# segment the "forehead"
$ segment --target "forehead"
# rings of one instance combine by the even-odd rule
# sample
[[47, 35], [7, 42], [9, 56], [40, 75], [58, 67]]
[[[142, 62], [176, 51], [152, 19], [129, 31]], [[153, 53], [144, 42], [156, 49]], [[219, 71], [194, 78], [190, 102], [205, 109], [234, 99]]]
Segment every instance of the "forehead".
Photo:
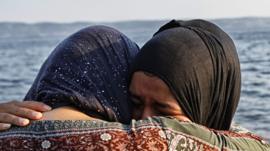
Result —
[[181, 110], [179, 105], [173, 94], [171, 92], [169, 88], [165, 82], [156, 76], [153, 75], [149, 76], [145, 73], [141, 71], [140, 71], [133, 73], [132, 81], [130, 87], [130, 91], [131, 95], [137, 98], [138, 98], [146, 104], [161, 103], [170, 106], [169, 109], [174, 109], [178, 111], [180, 111]]
[[151, 91], [155, 93], [157, 93], [168, 94], [170, 91], [168, 87], [165, 82], [156, 76], [152, 74], [146, 72], [140, 71], [138, 71], [133, 74], [132, 79], [130, 86], [130, 90], [131, 92], [140, 93], [145, 93], [145, 91]]

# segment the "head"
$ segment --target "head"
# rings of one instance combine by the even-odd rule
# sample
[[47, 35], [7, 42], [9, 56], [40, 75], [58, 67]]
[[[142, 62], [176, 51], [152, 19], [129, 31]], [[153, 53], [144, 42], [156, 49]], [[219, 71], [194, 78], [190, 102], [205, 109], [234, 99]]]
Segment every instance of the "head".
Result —
[[193, 20], [191, 21], [172, 21], [160, 28], [153, 38], [144, 45], [138, 55], [136, 56], [132, 72], [133, 74], [131, 80], [130, 89], [135, 107], [140, 106], [138, 110], [133, 113], [136, 118], [144, 118], [150, 116], [174, 116], [177, 118], [183, 116], [196, 123], [212, 128], [225, 130], [229, 128], [239, 100], [241, 80], [240, 75], [240, 67], [238, 58], [234, 44], [229, 36], [217, 26], [209, 22], [201, 20]]
[[36, 79], [26, 96], [24, 100], [32, 100], [41, 101], [55, 108], [63, 106], [71, 106], [76, 107], [81, 111], [89, 115], [109, 121], [117, 121], [125, 123], [129, 123], [131, 119], [131, 111], [130, 104], [128, 100], [128, 75], [131, 62], [133, 60], [139, 49], [137, 45], [120, 32], [112, 28], [104, 26], [93, 26], [82, 29], [70, 36], [58, 45], [43, 64]]
[[148, 117], [157, 116], [171, 116], [176, 118], [182, 121], [190, 121], [184, 113], [180, 107], [176, 99], [165, 82], [158, 77], [150, 73], [145, 72], [141, 71], [136, 71], [133, 75], [129, 89], [130, 90], [131, 98], [133, 105], [133, 118], [136, 119], [143, 119]]

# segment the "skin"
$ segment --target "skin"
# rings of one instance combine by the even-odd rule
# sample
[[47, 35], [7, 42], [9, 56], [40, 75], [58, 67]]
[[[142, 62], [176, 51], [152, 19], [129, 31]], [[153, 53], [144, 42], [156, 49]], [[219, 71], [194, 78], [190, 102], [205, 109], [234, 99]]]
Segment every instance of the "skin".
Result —
[[12, 125], [22, 126], [26, 126], [30, 124], [30, 120], [91, 120], [96, 119], [92, 117], [87, 115], [75, 108], [66, 106], [51, 110], [52, 109], [48, 106], [42, 103], [33, 101], [25, 101], [21, 102], [17, 101], [13, 101], [9, 102], [0, 104], [0, 131], [9, 129]]
[[77, 109], [73, 107], [65, 106], [63, 107], [57, 108], [50, 111], [44, 113], [42, 118], [39, 120], [93, 120], [96, 119], [92, 117], [85, 114], [86, 113], [81, 112]]
[[190, 121], [190, 120], [183, 112], [177, 101], [174, 96], [171, 92], [169, 88], [164, 81], [157, 77], [148, 73], [142, 72], [143, 71], [138, 71], [133, 74], [131, 82], [129, 89], [134, 106], [133, 111], [133, 118], [136, 119], [142, 119], [154, 116], [171, 116], [178, 119], [182, 121]]
[[[177, 101], [172, 93], [166, 83], [159, 78], [146, 72], [138, 71], [133, 74], [129, 90], [131, 95], [132, 101], [134, 105], [133, 114], [133, 118], [138, 120], [154, 116], [169, 116], [173, 117], [182, 121], [191, 121], [183, 112]], [[0, 121], [3, 123], [0, 123], [0, 130], [5, 130], [10, 128], [11, 124], [19, 126], [25, 126], [29, 124], [31, 120], [93, 120], [94, 118], [85, 114], [81, 112], [75, 108], [66, 106], [51, 110], [50, 107], [40, 102], [30, 101], [18, 102], [20, 101], [10, 101], [12, 102], [4, 103], [0, 104]]]
[[42, 103], [33, 101], [23, 101], [25, 102], [17, 101], [11, 101], [9, 102], [0, 104], [0, 117], [1, 121], [0, 126], [0, 130], [5, 130], [10, 128], [11, 126], [11, 124], [19, 126], [25, 126], [29, 124], [30, 122], [30, 120], [36, 120], [41, 119], [43, 115], [42, 113], [45, 112], [49, 111], [52, 109], [50, 107]]

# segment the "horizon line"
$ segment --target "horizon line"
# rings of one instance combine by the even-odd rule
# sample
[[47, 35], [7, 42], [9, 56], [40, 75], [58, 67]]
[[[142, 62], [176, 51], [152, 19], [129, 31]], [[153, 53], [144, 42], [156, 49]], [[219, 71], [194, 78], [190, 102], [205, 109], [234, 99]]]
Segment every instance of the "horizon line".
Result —
[[[124, 20], [106, 21], [94, 21], [86, 20], [68, 21], [48, 21], [50, 20], [39, 21], [5, 21], [6, 20], [0, 21], [0, 23], [17, 23], [32, 24], [49, 23], [64, 24], [81, 23], [119, 23], [130, 22], [134, 22], [157, 21], [166, 21], [171, 20], [176, 18], [174, 18], [170, 18], [172, 19], [167, 18], [164, 18], [160, 19], [138, 19]], [[239, 19], [270, 19], [270, 16], [243, 16], [241, 17], [229, 17], [211, 18], [196, 18], [198, 17], [190, 18], [182, 18], [181, 19], [182, 20], [202, 19], [209, 20], [222, 20]], [[180, 18], [177, 18], [179, 20]]]

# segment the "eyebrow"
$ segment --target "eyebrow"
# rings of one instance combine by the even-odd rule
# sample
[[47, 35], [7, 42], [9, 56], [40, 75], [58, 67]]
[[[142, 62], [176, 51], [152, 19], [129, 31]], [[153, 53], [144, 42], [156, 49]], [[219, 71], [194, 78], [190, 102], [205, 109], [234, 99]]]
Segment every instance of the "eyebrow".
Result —
[[153, 74], [148, 72], [143, 71], [144, 74], [151, 77], [157, 77]]

